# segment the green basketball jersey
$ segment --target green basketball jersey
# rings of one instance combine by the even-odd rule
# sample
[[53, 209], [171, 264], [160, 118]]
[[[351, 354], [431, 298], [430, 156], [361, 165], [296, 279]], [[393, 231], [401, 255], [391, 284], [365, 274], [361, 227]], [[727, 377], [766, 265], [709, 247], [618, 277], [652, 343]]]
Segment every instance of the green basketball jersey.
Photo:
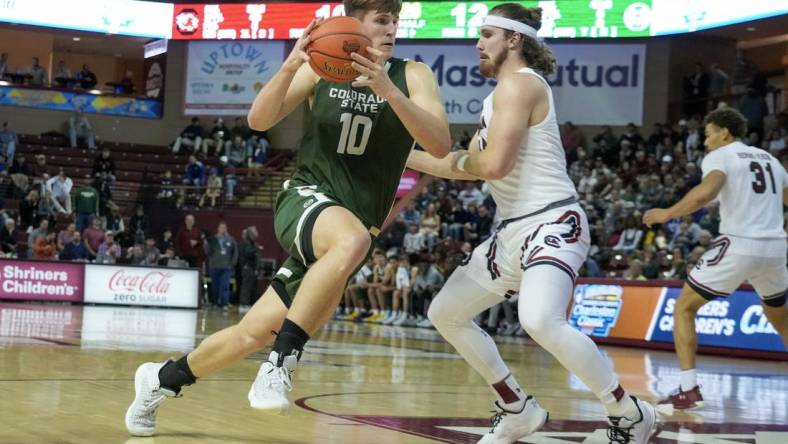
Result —
[[[296, 173], [293, 178], [293, 185], [314, 185], [322, 192], [333, 198], [344, 207], [355, 213], [365, 225], [379, 227], [383, 224], [392, 206], [402, 173], [414, 142], [412, 137], [386, 101], [374, 94], [370, 88], [353, 88], [350, 83], [334, 83], [320, 79], [316, 86], [312, 106], [306, 120], [304, 137], [299, 148]], [[388, 74], [395, 86], [408, 96], [405, 70], [406, 60], [392, 58], [387, 63]]]

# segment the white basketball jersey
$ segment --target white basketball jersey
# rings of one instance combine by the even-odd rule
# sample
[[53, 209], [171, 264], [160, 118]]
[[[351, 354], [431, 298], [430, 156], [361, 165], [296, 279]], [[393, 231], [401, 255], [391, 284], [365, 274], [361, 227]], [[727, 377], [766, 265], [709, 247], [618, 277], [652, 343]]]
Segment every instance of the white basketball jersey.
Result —
[[[514, 169], [503, 179], [487, 181], [493, 198], [497, 205], [496, 218], [507, 219], [525, 215], [540, 210], [548, 205], [577, 195], [574, 185], [568, 176], [565, 157], [555, 113], [554, 103], [551, 90], [545, 79], [530, 68], [522, 68], [517, 73], [536, 76], [544, 85], [548, 92], [549, 108], [547, 116], [542, 122], [527, 128], [516, 157]], [[487, 144], [489, 126], [493, 116], [493, 103], [495, 90], [484, 99], [478, 136], [480, 149], [484, 150]], [[529, 116], [523, 115], [523, 125], [527, 127]]]
[[[720, 233], [729, 235], [754, 239], [770, 239], [787, 237], [783, 228], [783, 188], [788, 186], [788, 174], [780, 162], [765, 151], [736, 141], [707, 154], [702, 163], [702, 169], [704, 177], [712, 171], [718, 170], [726, 174], [726, 181], [718, 196], [720, 207]], [[781, 254], [785, 254], [784, 246]]]

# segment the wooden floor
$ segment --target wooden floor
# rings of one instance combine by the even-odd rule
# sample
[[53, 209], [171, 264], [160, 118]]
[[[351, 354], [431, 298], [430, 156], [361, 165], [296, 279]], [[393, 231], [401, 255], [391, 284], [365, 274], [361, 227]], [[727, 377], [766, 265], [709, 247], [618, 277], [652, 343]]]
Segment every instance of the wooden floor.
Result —
[[[168, 400], [160, 410], [158, 433], [154, 438], [129, 438], [122, 419], [133, 396], [133, 373], [143, 361], [160, 361], [192, 349], [204, 336], [238, 320], [238, 314], [203, 311], [0, 303], [0, 443], [293, 443], [474, 443], [488, 429], [493, 397], [480, 379], [433, 330], [334, 322], [310, 342], [290, 397], [297, 405], [288, 417], [264, 416], [248, 407], [246, 395], [262, 354], [258, 354], [185, 390], [183, 398]], [[708, 405], [702, 412], [665, 417], [653, 442], [788, 444], [788, 364], [701, 356], [698, 375]], [[524, 443], [605, 443], [602, 407], [583, 384], [560, 367], [553, 358], [526, 339], [507, 338], [499, 342], [500, 350], [525, 389], [536, 396], [551, 413], [549, 425]], [[602, 350], [611, 360], [626, 389], [652, 401], [677, 386], [678, 374], [672, 353], [607, 347]]]

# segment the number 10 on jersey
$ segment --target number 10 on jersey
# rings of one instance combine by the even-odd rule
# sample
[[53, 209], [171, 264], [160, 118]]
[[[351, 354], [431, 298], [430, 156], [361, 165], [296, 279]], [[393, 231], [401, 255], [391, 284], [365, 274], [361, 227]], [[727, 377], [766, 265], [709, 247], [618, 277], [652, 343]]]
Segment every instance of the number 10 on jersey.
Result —
[[[366, 149], [369, 139], [373, 123], [370, 117], [362, 115], [354, 115], [351, 113], [344, 113], [339, 117], [342, 127], [337, 150], [338, 154], [363, 155]], [[359, 139], [359, 129], [362, 133]]]

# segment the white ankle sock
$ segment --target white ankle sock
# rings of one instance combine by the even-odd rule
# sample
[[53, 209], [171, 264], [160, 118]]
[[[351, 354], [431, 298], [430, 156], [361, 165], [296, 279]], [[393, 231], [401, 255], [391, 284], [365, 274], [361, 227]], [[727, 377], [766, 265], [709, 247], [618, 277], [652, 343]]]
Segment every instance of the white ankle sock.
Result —
[[689, 391], [697, 385], [696, 370], [694, 369], [689, 369], [687, 370], [682, 370], [680, 373], [680, 386], [683, 391]]
[[[606, 392], [603, 396], [599, 396], [609, 416], [618, 417], [625, 417], [630, 418], [638, 416], [638, 409], [630, 395], [618, 384], [615, 390]], [[620, 397], [617, 401], [615, 392], [619, 392]], [[622, 391], [624, 395], [620, 395]]]
[[638, 417], [638, 409], [631, 397], [627, 394], [618, 401], [615, 401], [611, 403], [606, 403], [605, 407], [610, 417], [611, 416], [633, 418]]

